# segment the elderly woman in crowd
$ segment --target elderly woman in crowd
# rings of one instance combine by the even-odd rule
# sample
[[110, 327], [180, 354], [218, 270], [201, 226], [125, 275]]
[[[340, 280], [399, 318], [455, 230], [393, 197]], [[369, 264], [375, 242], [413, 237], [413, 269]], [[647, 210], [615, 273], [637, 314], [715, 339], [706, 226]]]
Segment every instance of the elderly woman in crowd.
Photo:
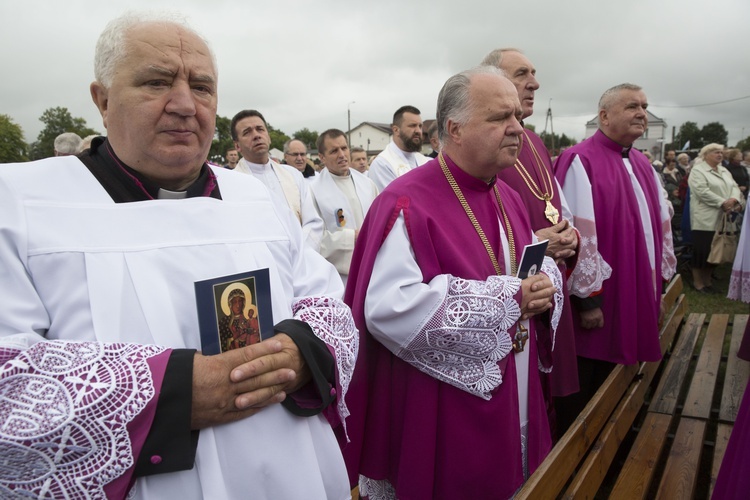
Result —
[[737, 212], [741, 211], [744, 205], [744, 199], [737, 184], [728, 170], [721, 165], [723, 157], [723, 145], [713, 143], [702, 148], [696, 161], [691, 170], [688, 181], [690, 192], [690, 214], [693, 244], [693, 256], [691, 264], [694, 286], [697, 291], [705, 293], [713, 293], [711, 273], [714, 266], [707, 262], [711, 247], [711, 243], [718, 223], [724, 213]]
[[727, 162], [726, 168], [731, 174], [733, 178], [738, 185], [742, 193], [746, 198], [748, 194], [748, 188], [750, 185], [750, 177], [746, 168], [741, 164], [742, 160], [742, 152], [738, 149], [729, 149], [725, 151], [725, 158]]

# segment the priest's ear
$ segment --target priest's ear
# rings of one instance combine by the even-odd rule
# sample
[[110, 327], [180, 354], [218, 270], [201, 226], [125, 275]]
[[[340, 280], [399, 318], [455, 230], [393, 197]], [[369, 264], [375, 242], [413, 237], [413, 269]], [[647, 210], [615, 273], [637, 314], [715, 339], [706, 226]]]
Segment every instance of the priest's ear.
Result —
[[100, 82], [94, 81], [90, 86], [90, 93], [95, 104], [99, 110], [103, 120], [104, 127], [107, 128], [108, 94], [108, 89], [103, 86]]
[[455, 144], [460, 144], [462, 135], [462, 127], [460, 123], [451, 119], [448, 119], [446, 125], [446, 134], [451, 142]]
[[600, 109], [598, 113], [599, 123], [600, 126], [607, 126], [609, 123], [608, 114], [606, 109]]

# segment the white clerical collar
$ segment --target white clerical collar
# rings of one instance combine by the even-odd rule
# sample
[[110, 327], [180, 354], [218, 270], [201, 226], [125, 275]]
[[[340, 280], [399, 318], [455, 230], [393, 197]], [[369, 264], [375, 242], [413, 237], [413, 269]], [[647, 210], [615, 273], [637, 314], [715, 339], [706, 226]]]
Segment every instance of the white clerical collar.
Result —
[[418, 166], [416, 158], [415, 152], [409, 152], [402, 150], [392, 139], [391, 143], [395, 152], [401, 155], [404, 160], [412, 166]]
[[167, 190], [161, 187], [158, 192], [157, 199], [183, 199], [187, 197], [187, 191], [173, 191]]

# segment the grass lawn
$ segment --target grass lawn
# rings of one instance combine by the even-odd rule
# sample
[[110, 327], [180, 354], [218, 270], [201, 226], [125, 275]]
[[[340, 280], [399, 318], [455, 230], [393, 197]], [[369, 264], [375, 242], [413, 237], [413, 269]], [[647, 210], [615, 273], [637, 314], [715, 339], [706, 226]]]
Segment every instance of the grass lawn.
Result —
[[713, 287], [719, 291], [719, 293], [711, 294], [698, 293], [692, 286], [692, 277], [689, 270], [682, 272], [682, 276], [684, 285], [683, 289], [686, 296], [688, 313], [696, 312], [710, 314], [716, 313], [739, 314], [748, 314], [750, 311], [748, 304], [739, 301], [731, 300], [726, 297], [729, 284], [729, 279], [731, 272], [731, 264], [724, 264], [716, 268], [716, 274], [719, 278], [714, 280]]

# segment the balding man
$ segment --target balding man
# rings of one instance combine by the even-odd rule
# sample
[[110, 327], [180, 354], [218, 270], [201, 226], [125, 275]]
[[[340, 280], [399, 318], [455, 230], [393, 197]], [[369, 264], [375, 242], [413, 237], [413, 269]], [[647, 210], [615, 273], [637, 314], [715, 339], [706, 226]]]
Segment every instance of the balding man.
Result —
[[[578, 380], [573, 322], [570, 304], [570, 294], [585, 297], [598, 290], [611, 271], [599, 254], [587, 245], [579, 246], [578, 236], [571, 223], [572, 218], [561, 190], [553, 174], [551, 160], [543, 141], [531, 130], [524, 128], [521, 136], [519, 155], [513, 167], [500, 171], [498, 177], [516, 190], [525, 204], [534, 233], [541, 240], [548, 240], [547, 255], [557, 261], [564, 281], [565, 305], [558, 330], [556, 347], [553, 354], [553, 369], [549, 376], [551, 396], [557, 398], [569, 395], [578, 391]], [[501, 68], [516, 87], [525, 119], [533, 114], [535, 92], [539, 87], [535, 66], [519, 49], [508, 48], [492, 50], [481, 63]], [[561, 435], [571, 422], [558, 420], [558, 430]], [[565, 279], [569, 268], [571, 272], [570, 279]], [[568, 282], [573, 288], [568, 291]], [[564, 407], [561, 412], [566, 414]]]
[[373, 161], [369, 170], [369, 176], [381, 192], [392, 181], [409, 171], [427, 162], [430, 159], [421, 154], [421, 150], [423, 135], [423, 124], [420, 110], [413, 106], [407, 105], [399, 108], [394, 114], [391, 126], [392, 134], [392, 140], [387, 146]]
[[[91, 93], [108, 133], [78, 157], [52, 158], [34, 163], [0, 165], [0, 351], [0, 423], [3, 452], [3, 496], [73, 498], [147, 498], [346, 498], [349, 491], [344, 464], [330, 424], [321, 412], [326, 408], [333, 421], [341, 423], [348, 412], [343, 400], [358, 342], [348, 309], [338, 298], [343, 290], [335, 269], [304, 243], [299, 225], [288, 210], [280, 210], [257, 180], [205, 163], [215, 131], [218, 85], [215, 61], [209, 47], [199, 35], [176, 19], [129, 14], [110, 23], [98, 40]], [[259, 343], [207, 357], [195, 351], [201, 348], [195, 282], [233, 283], [237, 275], [257, 270], [268, 271], [274, 329]]]
[[522, 109], [514, 86], [497, 68], [486, 66], [450, 77], [438, 96], [437, 118], [442, 149], [437, 158], [393, 181], [373, 203], [356, 245], [345, 299], [351, 304], [360, 331], [367, 335], [367, 351], [359, 357], [358, 373], [369, 373], [369, 386], [361, 379], [353, 381], [354, 400], [367, 410], [365, 422], [350, 426], [351, 446], [343, 450], [351, 471], [361, 473], [360, 493], [396, 498], [510, 498], [547, 454], [551, 442], [540, 378], [540, 366], [546, 366], [552, 339], [537, 338], [535, 327], [539, 313], [550, 311], [555, 325], [562, 305], [561, 276], [553, 261], [546, 257], [540, 274], [524, 279], [515, 278], [521, 252], [534, 238], [523, 204], [513, 190], [497, 179], [498, 172], [514, 165], [520, 141]]
[[582, 237], [611, 267], [611, 277], [603, 283], [601, 292], [573, 302], [578, 311], [574, 319], [581, 391], [567, 402], [572, 414], [579, 412], [616, 365], [660, 360], [659, 323], [662, 280], [669, 280], [675, 272], [676, 264], [672, 243], [669, 205], [657, 174], [644, 154], [633, 148], [634, 142], [646, 132], [648, 100], [641, 87], [631, 84], [622, 84], [605, 91], [599, 102], [599, 129], [592, 137], [564, 151], [555, 163], [555, 171], [574, 217], [574, 222]]
[[304, 178], [311, 182], [315, 179], [316, 171], [307, 162], [308, 158], [306, 145], [299, 139], [290, 139], [283, 146], [284, 159], [285, 163], [297, 169], [302, 174]]
[[54, 141], [54, 156], [65, 156], [77, 154], [80, 146], [82, 142], [82, 138], [78, 135], [72, 132], [66, 132], [57, 136]]

